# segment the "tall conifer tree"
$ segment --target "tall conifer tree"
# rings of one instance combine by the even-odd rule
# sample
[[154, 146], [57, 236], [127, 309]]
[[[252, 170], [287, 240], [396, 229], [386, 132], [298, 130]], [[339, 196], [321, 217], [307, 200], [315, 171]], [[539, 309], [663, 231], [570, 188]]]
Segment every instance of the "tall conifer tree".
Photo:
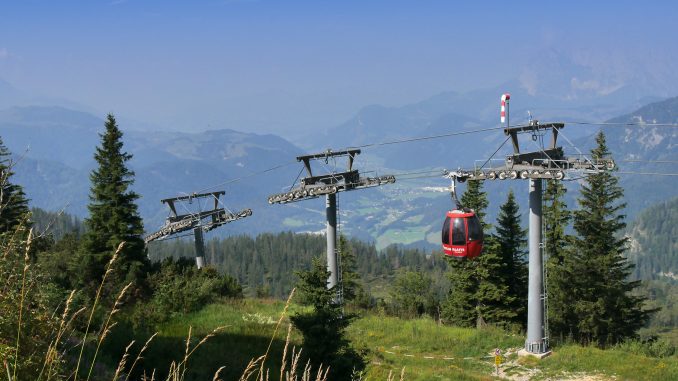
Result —
[[[577, 233], [572, 259], [565, 262], [572, 277], [572, 290], [575, 296], [574, 311], [577, 315], [577, 326], [572, 328], [574, 335], [580, 342], [594, 343], [600, 346], [611, 345], [636, 335], [638, 330], [646, 323], [649, 317], [649, 312], [643, 309], [644, 298], [632, 295], [632, 291], [639, 285], [638, 281], [629, 281], [629, 275], [634, 267], [624, 256], [628, 239], [621, 234], [626, 225], [622, 212], [626, 204], [622, 202], [623, 190], [618, 184], [618, 180], [612, 173], [602, 172], [587, 176], [579, 201], [580, 209], [574, 213], [574, 228]], [[594, 160], [609, 156], [604, 134], [600, 132], [596, 138], [597, 145], [591, 153]]]
[[357, 260], [356, 255], [347, 238], [342, 233], [339, 240], [339, 251], [341, 267], [342, 291], [343, 298], [345, 302], [351, 302], [355, 300], [357, 295], [362, 292], [362, 286], [360, 282], [360, 276], [357, 271]]
[[83, 238], [82, 251], [78, 267], [81, 285], [93, 291], [103, 275], [107, 263], [120, 243], [125, 242], [124, 248], [119, 254], [120, 258], [116, 265], [113, 280], [110, 284], [114, 287], [119, 287], [124, 282], [139, 281], [145, 277], [148, 265], [144, 243], [141, 237], [144, 230], [142, 220], [139, 215], [135, 201], [139, 198], [138, 194], [129, 189], [134, 181], [134, 174], [125, 164], [132, 158], [131, 154], [123, 151], [122, 133], [116, 123], [114, 116], [109, 113], [105, 125], [105, 131], [101, 136], [101, 145], [97, 147], [94, 158], [99, 166], [90, 173], [91, 184], [89, 210], [90, 215], [85, 221], [87, 230]]
[[441, 319], [447, 323], [454, 325], [465, 327], [470, 327], [476, 324], [478, 317], [476, 294], [478, 287], [478, 281], [476, 273], [476, 261], [451, 259], [449, 269], [450, 290], [447, 298], [442, 305], [441, 312]]
[[0, 234], [12, 231], [21, 223], [27, 223], [29, 211], [28, 206], [28, 201], [21, 186], [11, 182], [11, 178], [14, 173], [12, 168], [14, 163], [11, 158], [9, 151], [0, 138]]
[[567, 190], [563, 185], [561, 180], [546, 180], [547, 185], [544, 194], [543, 216], [545, 249], [547, 256], [556, 263], [562, 263], [565, 256], [567, 246], [570, 242], [572, 237], [565, 232], [572, 218], [572, 214], [568, 209], [564, 199]]
[[545, 253], [547, 257], [547, 277], [546, 281], [548, 292], [548, 318], [551, 337], [563, 340], [572, 333], [571, 327], [577, 324], [577, 316], [572, 307], [575, 300], [575, 294], [572, 287], [572, 273], [571, 258], [568, 258], [568, 250], [571, 250], [572, 236], [566, 233], [573, 214], [568, 210], [564, 200], [566, 189], [560, 180], [548, 180], [544, 196], [543, 216]]
[[508, 264], [501, 259], [502, 247], [500, 241], [495, 237], [487, 235], [484, 240], [484, 246], [482, 255], [476, 259], [475, 276], [477, 279], [477, 288], [475, 292], [477, 319], [477, 326], [484, 323], [501, 324], [507, 324], [516, 321], [517, 313], [515, 309], [516, 297], [510, 293], [510, 284], [506, 279], [509, 272]]
[[497, 224], [495, 238], [499, 245], [499, 260], [504, 266], [497, 270], [501, 272], [497, 277], [499, 282], [508, 286], [506, 301], [504, 307], [514, 312], [515, 316], [512, 320], [516, 323], [525, 324], [527, 316], [527, 297], [528, 279], [527, 256], [526, 248], [527, 242], [527, 232], [521, 225], [519, 208], [512, 190], [508, 194], [506, 202], [500, 208]]
[[479, 219], [483, 227], [483, 230], [487, 232], [491, 227], [491, 225], [485, 222], [486, 210], [489, 204], [487, 197], [487, 192], [483, 191], [484, 181], [467, 181], [467, 187], [460, 200], [464, 207], [473, 209], [476, 215]]

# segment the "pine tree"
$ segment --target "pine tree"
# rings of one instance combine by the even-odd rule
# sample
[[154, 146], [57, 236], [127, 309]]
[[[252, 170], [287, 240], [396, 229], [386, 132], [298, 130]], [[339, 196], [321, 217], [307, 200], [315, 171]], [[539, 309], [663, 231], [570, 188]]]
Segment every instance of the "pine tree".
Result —
[[477, 263], [471, 260], [458, 260], [454, 259], [449, 261], [449, 272], [448, 276], [450, 283], [450, 290], [448, 295], [441, 308], [441, 319], [448, 324], [464, 327], [472, 327], [477, 323], [478, 317], [476, 294], [478, 290], [478, 278], [475, 270]]
[[133, 282], [140, 286], [148, 268], [145, 246], [141, 236], [144, 230], [142, 220], [139, 215], [135, 201], [140, 197], [128, 188], [134, 183], [134, 173], [125, 165], [133, 156], [123, 151], [122, 133], [119, 129], [113, 116], [109, 113], [105, 125], [105, 132], [101, 135], [101, 145], [97, 147], [94, 157], [99, 167], [90, 173], [91, 184], [89, 209], [89, 216], [85, 221], [87, 230], [83, 238], [79, 264], [77, 265], [81, 286], [93, 291], [102, 278], [105, 267], [119, 244], [124, 241], [125, 245], [120, 253], [110, 285], [115, 290], [124, 283]]
[[566, 230], [571, 220], [572, 214], [563, 200], [566, 190], [561, 181], [557, 180], [548, 180], [544, 196], [543, 217], [545, 254], [547, 258], [547, 277], [546, 281], [548, 292], [548, 318], [551, 337], [563, 340], [572, 333], [571, 327], [577, 325], [577, 317], [572, 307], [576, 299], [577, 292], [573, 292], [571, 258], [568, 257], [568, 250], [571, 250], [572, 236], [567, 234]]
[[9, 151], [0, 138], [0, 234], [14, 231], [18, 225], [22, 223], [26, 226], [29, 214], [28, 201], [21, 186], [11, 182], [11, 178], [14, 174], [13, 169], [14, 162], [11, 160]]
[[330, 379], [349, 379], [354, 368], [359, 371], [364, 368], [365, 364], [361, 356], [351, 348], [345, 331], [354, 317], [354, 315], [343, 314], [341, 304], [336, 302], [336, 292], [334, 287], [327, 289], [327, 280], [330, 274], [327, 270], [325, 264], [318, 258], [314, 258], [310, 270], [296, 272], [299, 279], [297, 287], [301, 295], [302, 302], [313, 307], [312, 311], [301, 312], [291, 317], [292, 324], [303, 334], [303, 351], [314, 366], [330, 366]]
[[489, 204], [487, 197], [487, 193], [483, 191], [483, 181], [467, 181], [467, 188], [461, 198], [461, 203], [464, 207], [473, 209], [481, 223], [485, 232], [489, 231], [492, 226], [485, 221], [486, 212], [485, 211]]
[[544, 196], [543, 216], [544, 230], [545, 251], [549, 258], [556, 263], [562, 263], [565, 256], [566, 249], [572, 237], [566, 234], [566, 229], [572, 218], [572, 213], [568, 210], [564, 200], [566, 189], [563, 185], [561, 180], [552, 180], [546, 180], [547, 184]]
[[492, 236], [487, 236], [484, 240], [484, 246], [482, 255], [476, 259], [475, 275], [477, 278], [477, 288], [474, 295], [477, 305], [476, 307], [477, 319], [476, 325], [480, 326], [485, 323], [505, 325], [516, 321], [517, 313], [515, 307], [517, 299], [515, 295], [511, 294], [506, 274], [510, 274], [507, 263], [503, 261], [500, 255], [502, 251], [502, 247], [498, 239]]
[[357, 272], [357, 260], [356, 255], [352, 247], [349, 243], [346, 237], [342, 233], [339, 240], [339, 251], [341, 267], [342, 291], [343, 298], [345, 302], [353, 302], [358, 294], [362, 293], [362, 286], [360, 282], [360, 276]]
[[[612, 173], [602, 172], [587, 176], [579, 201], [580, 209], [574, 213], [574, 228], [577, 233], [571, 260], [566, 261], [571, 279], [572, 290], [576, 291], [573, 309], [577, 316], [577, 327], [571, 327], [575, 336], [580, 342], [597, 344], [602, 347], [620, 342], [626, 338], [633, 337], [649, 318], [649, 311], [643, 309], [644, 298], [632, 295], [632, 291], [639, 285], [639, 281], [628, 281], [633, 266], [624, 256], [628, 239], [620, 234], [626, 226], [622, 212], [625, 205], [621, 200], [623, 196], [623, 190], [618, 184], [618, 180]], [[596, 138], [597, 147], [591, 151], [593, 160], [603, 158], [609, 155], [604, 135], [601, 131]]]
[[514, 323], [525, 324], [527, 316], [527, 299], [528, 279], [527, 256], [526, 248], [527, 242], [527, 231], [521, 227], [519, 208], [512, 190], [508, 194], [507, 200], [500, 208], [497, 224], [495, 239], [499, 245], [499, 262], [503, 264], [497, 277], [497, 282], [507, 285], [507, 291], [506, 302], [503, 307], [515, 313]]

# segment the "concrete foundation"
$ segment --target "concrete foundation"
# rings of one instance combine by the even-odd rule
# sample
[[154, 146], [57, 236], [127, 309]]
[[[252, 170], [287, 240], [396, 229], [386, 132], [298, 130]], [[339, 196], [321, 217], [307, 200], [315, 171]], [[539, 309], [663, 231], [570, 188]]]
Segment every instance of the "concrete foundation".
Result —
[[538, 359], [542, 359], [551, 355], [552, 353], [553, 352], [549, 350], [545, 352], [541, 353], [535, 353], [529, 352], [524, 349], [520, 349], [517, 353], [519, 357], [525, 357], [530, 356]]

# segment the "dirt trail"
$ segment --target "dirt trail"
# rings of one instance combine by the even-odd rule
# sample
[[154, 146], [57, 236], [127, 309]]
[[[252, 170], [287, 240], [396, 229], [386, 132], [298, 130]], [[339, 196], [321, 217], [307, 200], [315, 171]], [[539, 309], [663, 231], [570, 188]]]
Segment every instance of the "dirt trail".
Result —
[[[613, 381], [617, 378], [607, 376], [583, 373], [584, 372], [568, 372], [555, 376], [544, 376], [541, 370], [527, 367], [520, 364], [516, 359], [501, 363], [498, 375], [495, 371], [491, 372], [493, 376], [498, 377], [502, 379], [514, 381], [530, 381], [537, 376], [540, 380], [553, 381]], [[505, 360], [509, 356], [517, 352], [518, 349], [508, 349], [501, 357]]]

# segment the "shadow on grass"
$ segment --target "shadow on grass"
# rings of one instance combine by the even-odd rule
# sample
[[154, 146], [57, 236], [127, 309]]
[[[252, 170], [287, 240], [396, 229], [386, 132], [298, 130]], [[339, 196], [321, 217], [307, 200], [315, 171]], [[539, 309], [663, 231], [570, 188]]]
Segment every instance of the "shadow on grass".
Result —
[[[185, 377], [185, 381], [202, 380], [212, 380], [215, 373], [220, 367], [225, 366], [220, 374], [220, 378], [226, 380], [239, 379], [250, 360], [255, 359], [265, 354], [271, 338], [227, 332], [222, 332], [210, 338], [195, 351], [189, 359]], [[177, 363], [183, 360], [186, 349], [186, 338], [163, 336], [159, 335], [152, 342], [137, 365], [130, 379], [140, 379], [144, 371], [149, 376], [155, 369], [155, 380], [166, 380], [170, 366], [173, 361]], [[285, 341], [281, 339], [274, 339], [264, 367], [269, 371], [273, 380], [278, 378]], [[119, 330], [119, 335], [112, 335], [111, 339], [106, 346], [106, 362], [122, 357], [125, 348], [132, 339]], [[142, 338], [137, 335], [134, 347], [130, 351], [130, 358], [127, 362], [130, 366], [148, 336]], [[191, 338], [189, 351], [201, 340], [203, 336]], [[288, 351], [288, 362], [292, 349], [291, 342]]]

